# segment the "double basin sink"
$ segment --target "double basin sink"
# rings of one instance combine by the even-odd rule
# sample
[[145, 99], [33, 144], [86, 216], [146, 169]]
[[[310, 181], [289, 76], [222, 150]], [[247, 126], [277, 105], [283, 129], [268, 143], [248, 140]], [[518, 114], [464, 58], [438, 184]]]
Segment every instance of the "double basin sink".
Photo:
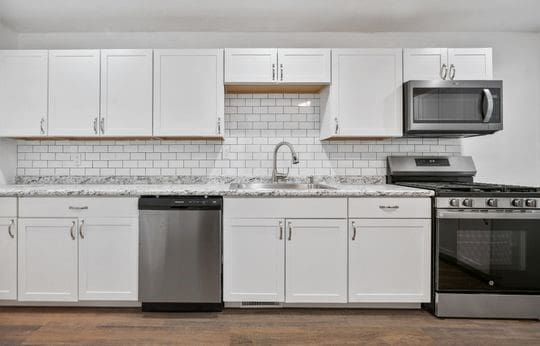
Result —
[[336, 190], [337, 188], [328, 185], [316, 183], [310, 183], [306, 184], [302, 183], [249, 183], [245, 184], [241, 183], [234, 183], [230, 185], [230, 190], [276, 190], [280, 189], [287, 190], [308, 190], [317, 189], [332, 190]]

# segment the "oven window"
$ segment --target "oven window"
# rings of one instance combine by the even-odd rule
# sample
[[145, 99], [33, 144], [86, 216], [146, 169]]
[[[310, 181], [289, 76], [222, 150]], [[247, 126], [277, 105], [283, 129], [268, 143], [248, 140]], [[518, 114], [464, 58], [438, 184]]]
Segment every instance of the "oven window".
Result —
[[449, 292], [467, 292], [482, 291], [512, 293], [540, 293], [540, 220], [440, 219], [437, 222], [437, 290]]
[[[413, 118], [415, 123], [482, 123], [485, 119], [487, 111], [484, 89], [480, 88], [413, 88]], [[489, 89], [493, 98], [493, 111], [489, 123], [500, 123], [500, 88]]]

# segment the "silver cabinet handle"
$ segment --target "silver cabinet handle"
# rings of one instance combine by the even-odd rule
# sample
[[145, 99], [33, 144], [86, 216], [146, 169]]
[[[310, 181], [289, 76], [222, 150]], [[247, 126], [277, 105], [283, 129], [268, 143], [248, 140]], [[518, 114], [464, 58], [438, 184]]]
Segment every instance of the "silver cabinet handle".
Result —
[[276, 76], [276, 68], [275, 64], [272, 64], [272, 81], [274, 81]]
[[85, 238], [85, 237], [83, 233], [83, 228], [85, 221], [83, 220], [81, 220], [81, 222], [79, 226], [79, 234], [82, 240], [83, 239]]
[[100, 120], [100, 128], [101, 134], [104, 134], [105, 132], [105, 122], [104, 124], [105, 118], [101, 117]]
[[98, 134], [98, 118], [96, 118], [98, 117], [94, 118], [93, 125], [93, 127], [95, 134]]
[[289, 230], [288, 240], [291, 241], [292, 237], [292, 223], [290, 222], [288, 222], [288, 226]]
[[217, 123], [217, 133], [220, 134], [221, 134], [221, 118], [218, 118]]
[[280, 64], [280, 80], [283, 81], [283, 73], [284, 69], [283, 68], [283, 64]]
[[484, 98], [483, 101], [483, 109], [484, 117], [483, 122], [487, 124], [490, 120], [493, 114], [493, 107], [494, 105], [493, 100], [493, 96], [490, 90], [488, 89], [483, 89]]
[[449, 74], [449, 78], [452, 80], [454, 80], [455, 75], [456, 71], [454, 64], [452, 64], [450, 65]]
[[11, 219], [10, 224], [8, 227], [8, 233], [11, 238], [14, 238], [15, 236], [13, 232], [13, 227], [15, 223], [15, 220], [13, 219]]
[[74, 233], [76, 225], [76, 221], [72, 221], [72, 226], [70, 228], [70, 234], [72, 239], [75, 240], [75, 233]]
[[385, 206], [387, 205], [380, 205], [379, 208], [385, 210], [395, 210], [399, 209], [399, 206], [397, 205]]
[[338, 119], [339, 118], [335, 117], [335, 134], [338, 134], [339, 130], [339, 124]]
[[446, 64], [442, 64], [440, 71], [440, 75], [441, 79], [445, 80], [447, 76], [448, 73], [448, 69]]
[[351, 224], [353, 231], [352, 240], [354, 241], [356, 238], [357, 230], [355, 221], [352, 221]]
[[45, 134], [45, 125], [44, 127], [45, 122], [45, 118], [41, 118], [40, 123], [40, 130], [41, 134]]
[[279, 240], [282, 240], [283, 238], [283, 230], [284, 232], [283, 226], [283, 222], [281, 221], [279, 221]]
[[71, 210], [87, 210], [88, 208], [88, 206], [79, 206], [81, 207], [73, 206], [69, 206], [68, 209]]

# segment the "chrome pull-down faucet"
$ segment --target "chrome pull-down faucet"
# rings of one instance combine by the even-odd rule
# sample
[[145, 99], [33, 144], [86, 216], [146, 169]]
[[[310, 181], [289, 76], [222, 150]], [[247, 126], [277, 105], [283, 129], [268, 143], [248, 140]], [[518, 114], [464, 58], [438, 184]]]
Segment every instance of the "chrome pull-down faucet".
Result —
[[291, 143], [284, 141], [282, 141], [275, 146], [273, 157], [272, 183], [276, 183], [288, 177], [289, 170], [287, 167], [287, 172], [278, 172], [277, 167], [277, 153], [281, 146], [286, 146], [290, 149], [292, 157], [292, 164], [298, 164], [299, 160], [298, 155], [294, 149]]

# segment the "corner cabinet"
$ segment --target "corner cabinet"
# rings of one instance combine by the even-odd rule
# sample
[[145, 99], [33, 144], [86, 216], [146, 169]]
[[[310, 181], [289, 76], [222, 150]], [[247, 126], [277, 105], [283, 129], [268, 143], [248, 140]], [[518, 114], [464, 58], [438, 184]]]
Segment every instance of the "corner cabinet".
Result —
[[223, 137], [224, 129], [224, 94], [223, 71], [223, 50], [219, 49], [186, 50], [166, 49], [154, 50], [154, 136], [185, 137]]
[[321, 139], [379, 138], [384, 137], [402, 137], [402, 49], [333, 49], [332, 54], [332, 84], [321, 92]]
[[492, 48], [418, 48], [408, 49], [403, 49], [404, 69], [403, 78], [405, 82], [412, 80], [488, 80], [493, 79], [492, 52]]
[[0, 55], [0, 136], [5, 137], [28, 136], [41, 136], [46, 134], [47, 116], [47, 110], [48, 52], [44, 50], [1, 50]]

